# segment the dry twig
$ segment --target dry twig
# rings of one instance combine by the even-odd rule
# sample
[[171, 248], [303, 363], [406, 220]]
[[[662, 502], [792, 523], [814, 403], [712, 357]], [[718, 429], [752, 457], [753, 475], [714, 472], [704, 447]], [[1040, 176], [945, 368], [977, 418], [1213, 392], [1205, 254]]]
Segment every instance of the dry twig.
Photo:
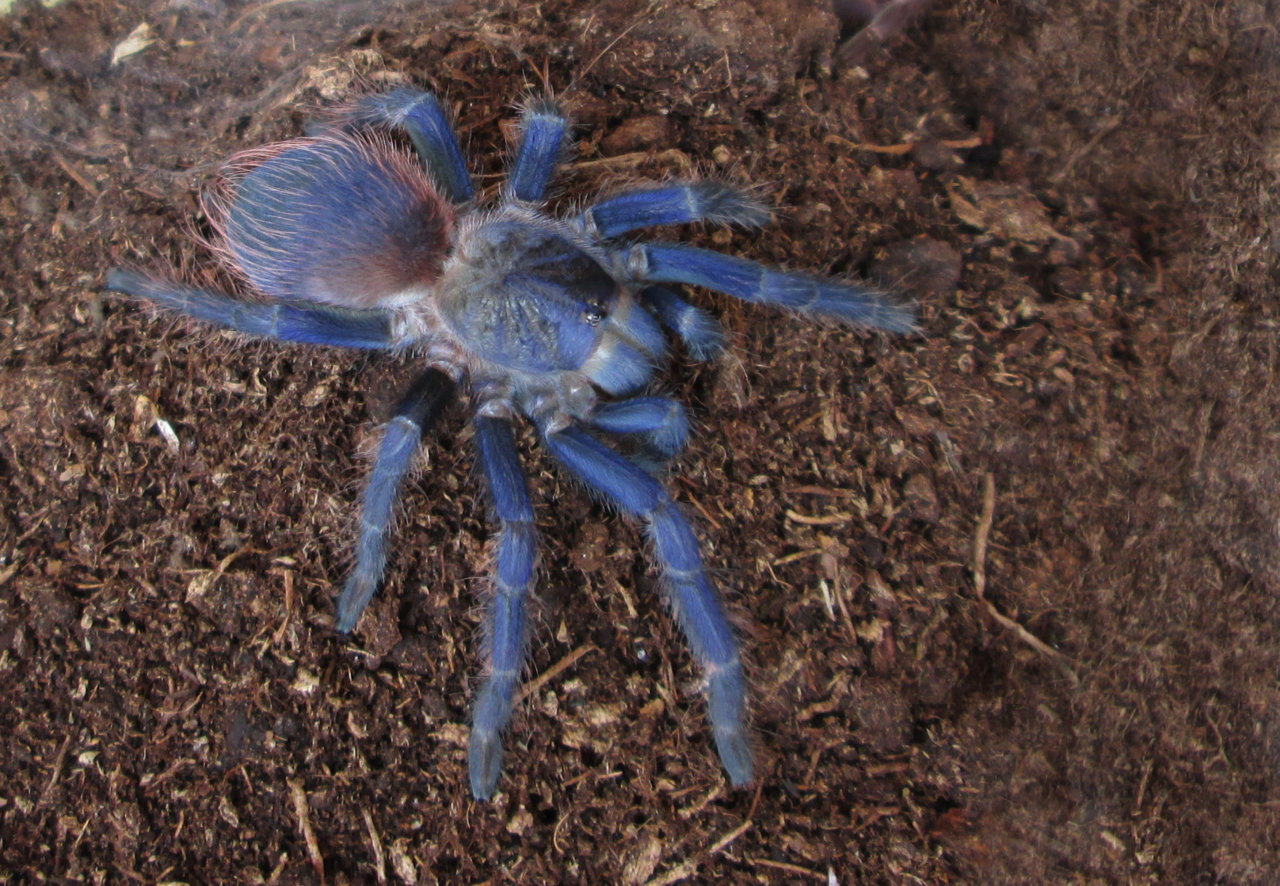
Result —
[[1075, 673], [1067, 656], [1045, 643], [1017, 622], [1001, 613], [994, 604], [985, 597], [986, 580], [986, 557], [990, 533], [994, 522], [995, 490], [994, 475], [988, 471], [984, 477], [983, 506], [975, 532], [971, 564], [971, 573], [976, 595], [994, 621], [1012, 632], [1026, 644], [1055, 662], [1074, 686], [1079, 686], [1079, 678]]
[[374, 858], [375, 874], [378, 883], [383, 885], [386, 881], [386, 868], [385, 855], [382, 844], [371, 815], [367, 807], [361, 810], [369, 836]]
[[[910, 153], [920, 142], [907, 142], [890, 145], [878, 145], [867, 143], [854, 142], [835, 134], [828, 134], [823, 140], [825, 144], [840, 146], [855, 150], [887, 155], [904, 155]], [[974, 148], [979, 146], [984, 142], [978, 135], [961, 139], [941, 139], [941, 144], [953, 150]]]
[[304, 838], [311, 864], [321, 886], [325, 883], [324, 872], [324, 865], [319, 846], [311, 820], [308, 800], [301, 779], [289, 779], [288, 782], [301, 833]]
[[716, 855], [753, 826], [753, 820], [749, 819], [723, 837], [706, 850], [695, 857], [686, 860], [676, 867], [657, 877], [650, 879], [644, 886], [667, 886], [695, 875], [698, 867], [703, 861]]
[[587, 654], [597, 649], [592, 644], [585, 644], [573, 650], [558, 662], [524, 685], [518, 696], [520, 702], [534, 695], [549, 682], [553, 680]]

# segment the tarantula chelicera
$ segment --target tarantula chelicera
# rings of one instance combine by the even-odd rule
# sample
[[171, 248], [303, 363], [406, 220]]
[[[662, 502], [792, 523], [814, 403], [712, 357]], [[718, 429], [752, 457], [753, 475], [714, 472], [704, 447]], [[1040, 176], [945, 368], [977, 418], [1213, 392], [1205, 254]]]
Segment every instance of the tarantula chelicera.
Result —
[[[246, 152], [233, 159], [207, 206], [221, 260], [261, 301], [251, 301], [122, 269], [110, 271], [106, 287], [236, 332], [286, 342], [388, 351], [413, 350], [425, 366], [386, 426], [366, 490], [354, 566], [337, 603], [337, 628], [350, 633], [380, 584], [394, 504], [420, 442], [460, 387], [469, 388], [480, 471], [487, 482], [498, 527], [483, 679], [474, 708], [469, 755], [471, 791], [476, 798], [491, 798], [501, 773], [501, 736], [514, 706], [526, 647], [526, 600], [534, 586], [538, 544], [531, 501], [518, 458], [513, 423], [518, 414], [533, 423], [554, 460], [597, 496], [645, 524], [671, 607], [703, 671], [710, 719], [719, 756], [734, 786], [752, 781], [753, 765], [745, 719], [746, 687], [735, 637], [701, 557], [695, 531], [656, 475], [686, 444], [689, 423], [679, 402], [648, 391], [668, 351], [664, 327], [697, 359], [709, 358], [723, 346], [719, 323], [663, 284], [687, 284], [854, 325], [904, 333], [915, 329], [913, 308], [851, 282], [771, 269], [750, 261], [694, 247], [625, 239], [642, 228], [702, 221], [758, 228], [770, 218], [767, 209], [741, 190], [713, 181], [682, 181], [625, 190], [565, 218], [546, 214], [543, 195], [567, 143], [568, 121], [555, 103], [535, 100], [521, 114], [519, 140], [498, 205], [481, 207], [445, 110], [432, 94], [402, 88], [357, 99], [310, 136]], [[408, 135], [422, 162], [395, 144], [388, 130]], [[624, 437], [622, 450], [604, 441]]]

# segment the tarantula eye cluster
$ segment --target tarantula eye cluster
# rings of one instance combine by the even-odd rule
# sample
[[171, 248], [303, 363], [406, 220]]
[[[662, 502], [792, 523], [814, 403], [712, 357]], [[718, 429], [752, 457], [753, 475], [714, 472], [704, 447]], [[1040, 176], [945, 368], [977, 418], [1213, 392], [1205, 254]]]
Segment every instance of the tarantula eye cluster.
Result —
[[[429, 93], [401, 89], [360, 98], [315, 135], [245, 152], [232, 160], [208, 202], [220, 260], [260, 298], [252, 301], [119, 268], [108, 274], [107, 286], [207, 323], [276, 341], [383, 351], [414, 349], [424, 366], [386, 426], [366, 490], [354, 566], [337, 603], [337, 629], [351, 632], [381, 583], [394, 504], [421, 440], [462, 386], [470, 395], [480, 472], [487, 483], [497, 527], [482, 684], [475, 702], [469, 753], [471, 791], [484, 800], [494, 794], [501, 774], [501, 736], [513, 710], [527, 645], [526, 601], [533, 588], [538, 545], [532, 506], [515, 444], [514, 422], [520, 417], [534, 423], [546, 448], [564, 470], [617, 509], [644, 522], [672, 611], [704, 673], [708, 712], [719, 756], [734, 786], [754, 779], [746, 715], [746, 686], [736, 641], [688, 520], [653, 471], [685, 446], [689, 426], [680, 402], [648, 391], [673, 336], [698, 360], [714, 356], [724, 340], [718, 322], [669, 286], [688, 285], [847, 324], [902, 333], [915, 330], [913, 308], [851, 281], [772, 269], [751, 261], [685, 245], [619, 239], [645, 228], [701, 221], [758, 228], [769, 220], [768, 210], [739, 189], [714, 181], [680, 181], [625, 190], [566, 218], [547, 214], [543, 197], [565, 147], [569, 125], [558, 105], [543, 101], [526, 108], [504, 189], [497, 205], [480, 207], [457, 138], [439, 101]], [[390, 131], [406, 134], [418, 157], [396, 146]]]

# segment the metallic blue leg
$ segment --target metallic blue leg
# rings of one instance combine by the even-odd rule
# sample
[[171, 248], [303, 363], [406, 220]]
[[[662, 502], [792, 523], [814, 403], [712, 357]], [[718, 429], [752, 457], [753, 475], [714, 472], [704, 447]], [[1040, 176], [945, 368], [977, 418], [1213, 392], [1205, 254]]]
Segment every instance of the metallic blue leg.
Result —
[[454, 396], [456, 385], [449, 375], [437, 369], [429, 369], [418, 378], [402, 399], [393, 418], [387, 425], [363, 499], [360, 536], [356, 553], [356, 562], [337, 603], [337, 629], [344, 633], [352, 631], [379, 586], [386, 562], [386, 544], [401, 483], [412, 464], [423, 433], [431, 428]]
[[243, 333], [282, 341], [367, 349], [391, 349], [404, 343], [395, 340], [391, 313], [376, 309], [362, 310], [333, 307], [316, 304], [244, 302], [210, 290], [157, 279], [126, 269], [114, 269], [107, 274], [106, 289], [125, 293], [143, 299], [201, 321]]
[[521, 142], [514, 163], [508, 173], [506, 188], [509, 199], [538, 203], [543, 200], [548, 185], [564, 150], [568, 124], [561, 110], [553, 102], [540, 100], [532, 103], [521, 115]]
[[400, 126], [408, 134], [421, 158], [443, 193], [454, 203], [465, 203], [475, 198], [474, 187], [459, 144], [446, 112], [433, 94], [408, 88], [399, 88], [387, 93], [371, 94], [360, 99], [343, 119], [349, 131], [374, 126]]
[[571, 426], [563, 430], [543, 433], [546, 445], [555, 458], [594, 491], [603, 495], [620, 509], [647, 521], [657, 560], [669, 591], [671, 605], [707, 680], [708, 712], [720, 758], [734, 786], [741, 786], [753, 780], [753, 766], [745, 722], [746, 687], [735, 638], [715, 590], [703, 566], [695, 533], [667, 492], [652, 476], [577, 427]]
[[469, 752], [469, 772], [473, 797], [483, 800], [492, 798], [501, 772], [502, 754], [501, 735], [511, 715], [524, 658], [527, 628], [526, 599], [534, 584], [537, 544], [533, 510], [519, 461], [510, 419], [479, 416], [475, 423], [479, 465], [485, 475], [500, 526], [494, 575], [495, 593], [490, 610], [485, 677], [475, 702]]
[[667, 459], [672, 458], [685, 447], [689, 434], [689, 423], [682, 406], [678, 401], [661, 397], [638, 397], [632, 399], [602, 404], [592, 413], [589, 419], [593, 427], [611, 434], [632, 434], [643, 435], [644, 440]]
[[719, 182], [704, 181], [628, 191], [590, 207], [574, 219], [577, 225], [604, 240], [646, 227], [705, 221], [753, 228], [763, 226], [770, 218], [769, 210], [744, 192]]
[[640, 292], [640, 302], [657, 318], [661, 324], [680, 338], [691, 356], [698, 360], [708, 360], [716, 356], [724, 347], [724, 335], [720, 323], [711, 315], [685, 301], [669, 289], [659, 286], [651, 286]]
[[644, 281], [690, 284], [716, 290], [746, 301], [779, 306], [856, 325], [877, 328], [892, 332], [907, 333], [917, 331], [913, 306], [895, 302], [889, 295], [836, 279], [772, 269], [748, 260], [688, 246], [647, 244], [634, 248], [629, 257], [637, 278]]

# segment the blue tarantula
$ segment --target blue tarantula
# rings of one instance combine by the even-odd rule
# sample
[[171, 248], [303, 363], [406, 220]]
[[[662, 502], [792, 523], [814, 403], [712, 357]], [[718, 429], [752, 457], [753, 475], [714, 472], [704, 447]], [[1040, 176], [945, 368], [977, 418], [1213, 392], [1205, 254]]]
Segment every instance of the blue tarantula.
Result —
[[[624, 239], [642, 228], [705, 221], [759, 228], [770, 218], [764, 206], [737, 189], [712, 181], [688, 181], [630, 189], [562, 219], [544, 211], [545, 190], [568, 143], [569, 123], [557, 104], [533, 101], [521, 115], [519, 140], [498, 205], [480, 207], [456, 137], [441, 103], [431, 94], [402, 88], [357, 99], [312, 135], [244, 153], [230, 161], [222, 186], [206, 204], [223, 264], [263, 300], [253, 302], [123, 269], [110, 271], [106, 286], [222, 328], [278, 341], [419, 354], [426, 367], [404, 396], [384, 431], [366, 491], [355, 563], [337, 604], [337, 629], [351, 632], [381, 582], [395, 501], [422, 438], [462, 386], [471, 393], [479, 469], [486, 480], [498, 526], [492, 595], [488, 605], [484, 676], [474, 708], [469, 753], [470, 788], [477, 799], [492, 798], [501, 772], [501, 736], [514, 707], [527, 643], [526, 602], [533, 589], [538, 546], [533, 511], [515, 442], [514, 417], [531, 420], [554, 459], [594, 494], [644, 522], [672, 609], [704, 674], [709, 716], [720, 758], [735, 787], [754, 779], [746, 720], [746, 686], [736, 640], [700, 554], [695, 531], [658, 478], [655, 466], [671, 460], [687, 442], [689, 424], [678, 401], [645, 393], [668, 352], [664, 326], [698, 360], [713, 356], [723, 345], [719, 323], [660, 283], [693, 285], [823, 318], [895, 332], [914, 330], [913, 308], [847, 281], [782, 271], [696, 247]], [[398, 147], [387, 132], [406, 134], [420, 157]], [[612, 436], [627, 438], [624, 453], [603, 441]]]

